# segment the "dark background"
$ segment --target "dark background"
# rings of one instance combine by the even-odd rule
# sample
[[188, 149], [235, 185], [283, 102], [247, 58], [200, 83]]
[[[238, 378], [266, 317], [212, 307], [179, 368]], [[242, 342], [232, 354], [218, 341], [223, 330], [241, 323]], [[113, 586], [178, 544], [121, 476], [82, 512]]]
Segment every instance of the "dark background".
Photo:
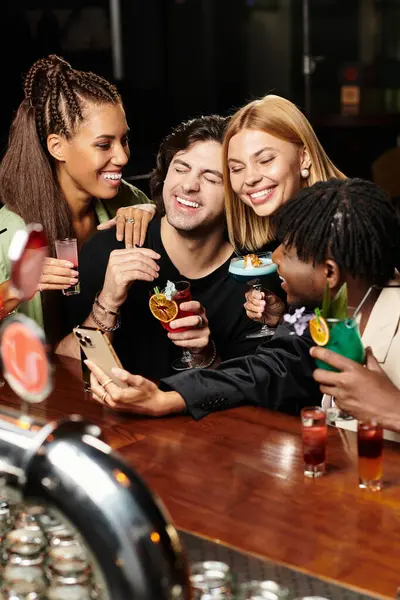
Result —
[[[303, 72], [303, 35], [302, 0], [121, 0], [124, 63], [124, 78], [116, 83], [123, 96], [131, 129], [132, 158], [127, 175], [146, 173], [153, 167], [155, 154], [160, 140], [172, 126], [184, 119], [213, 112], [228, 114], [249, 100], [271, 92], [285, 96], [305, 109], [305, 90]], [[372, 178], [371, 164], [383, 151], [396, 145], [400, 129], [400, 0], [310, 0], [310, 37], [311, 53], [320, 58], [311, 79], [311, 106], [310, 119], [332, 159], [348, 175]], [[54, 52], [69, 60], [74, 68], [92, 70], [114, 81], [111, 53], [109, 1], [103, 0], [6, 0], [7, 18], [3, 18], [1, 39], [3, 108], [0, 119], [0, 134], [3, 150], [12, 115], [22, 98], [22, 76], [35, 59]], [[361, 91], [359, 115], [341, 115], [340, 89], [348, 66], [354, 66]]]

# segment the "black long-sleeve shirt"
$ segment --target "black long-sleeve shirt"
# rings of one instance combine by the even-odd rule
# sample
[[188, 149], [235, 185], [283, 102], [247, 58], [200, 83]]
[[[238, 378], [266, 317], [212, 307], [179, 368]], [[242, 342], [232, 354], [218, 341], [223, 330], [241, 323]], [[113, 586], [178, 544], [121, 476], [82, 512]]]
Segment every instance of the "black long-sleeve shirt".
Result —
[[321, 405], [321, 395], [318, 384], [313, 380], [312, 373], [315, 368], [315, 362], [308, 352], [313, 343], [307, 329], [302, 336], [296, 335], [290, 325], [284, 323], [277, 328], [273, 338], [259, 346], [255, 354], [233, 359], [220, 364], [215, 370], [195, 369], [172, 376], [161, 381], [160, 389], [177, 391], [185, 400], [188, 413], [197, 420], [212, 412], [249, 404], [297, 415], [304, 406]]

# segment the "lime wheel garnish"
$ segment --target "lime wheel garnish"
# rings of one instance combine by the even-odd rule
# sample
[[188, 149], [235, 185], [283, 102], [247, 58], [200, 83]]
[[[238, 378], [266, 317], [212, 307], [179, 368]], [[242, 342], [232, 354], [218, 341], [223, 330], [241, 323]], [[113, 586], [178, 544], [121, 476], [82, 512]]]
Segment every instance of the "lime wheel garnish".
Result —
[[323, 317], [319, 316], [320, 317], [314, 317], [310, 320], [309, 325], [310, 333], [313, 340], [318, 346], [324, 346], [328, 343], [330, 338], [330, 334], [329, 327], [326, 321]]
[[149, 304], [150, 309], [154, 317], [162, 322], [166, 323], [170, 322], [176, 318], [178, 314], [178, 307], [177, 303], [173, 300], [168, 300], [164, 294], [155, 294], [150, 297]]

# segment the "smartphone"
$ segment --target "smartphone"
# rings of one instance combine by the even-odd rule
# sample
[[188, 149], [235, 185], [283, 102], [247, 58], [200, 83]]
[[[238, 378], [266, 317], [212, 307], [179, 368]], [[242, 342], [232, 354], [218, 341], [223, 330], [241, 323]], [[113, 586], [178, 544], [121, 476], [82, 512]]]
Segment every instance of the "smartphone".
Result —
[[80, 347], [87, 359], [91, 361], [95, 364], [110, 378], [121, 388], [128, 387], [128, 384], [118, 379], [111, 371], [113, 367], [123, 368], [117, 355], [111, 343], [106, 335], [101, 330], [94, 328], [82, 326], [73, 328], [73, 332], [79, 343]]

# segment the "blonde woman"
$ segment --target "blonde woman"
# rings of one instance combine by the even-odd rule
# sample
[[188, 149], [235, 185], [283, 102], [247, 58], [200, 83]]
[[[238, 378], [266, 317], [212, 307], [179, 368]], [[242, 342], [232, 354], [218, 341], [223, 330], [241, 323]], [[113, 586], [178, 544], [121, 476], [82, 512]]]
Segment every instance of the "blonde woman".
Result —
[[[284, 202], [295, 196], [300, 189], [331, 178], [345, 178], [328, 157], [308, 120], [292, 102], [279, 96], [269, 95], [243, 106], [231, 119], [223, 142], [223, 158], [226, 204], [226, 214], [229, 238], [233, 246], [240, 252], [244, 249], [251, 251], [263, 249], [274, 249], [274, 233], [270, 218]], [[266, 298], [264, 293], [252, 290], [246, 295], [247, 301], [245, 306], [248, 317], [274, 326], [281, 312], [277, 298], [272, 294]]]

